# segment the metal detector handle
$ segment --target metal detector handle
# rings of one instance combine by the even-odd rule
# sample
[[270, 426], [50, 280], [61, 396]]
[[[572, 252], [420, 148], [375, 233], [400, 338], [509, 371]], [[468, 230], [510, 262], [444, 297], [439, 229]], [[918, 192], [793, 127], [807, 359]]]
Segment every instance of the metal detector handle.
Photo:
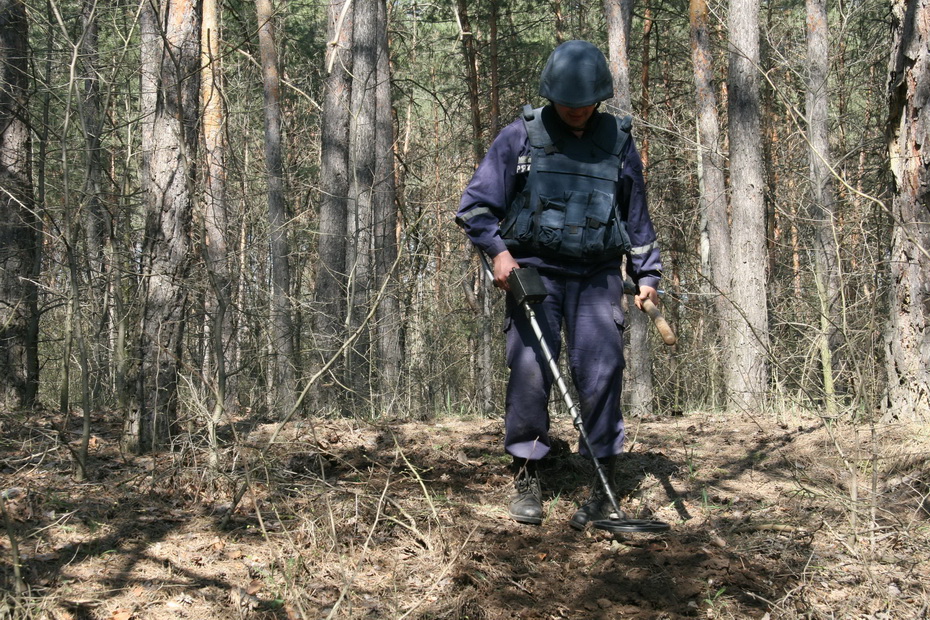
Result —
[[[676, 335], [656, 305], [648, 298], [643, 301], [643, 311], [651, 318], [657, 329], [664, 343], [670, 346], [676, 344], [677, 340]], [[639, 287], [628, 280], [623, 281], [624, 293], [636, 296], [639, 291]], [[660, 294], [664, 291], [659, 291]]]

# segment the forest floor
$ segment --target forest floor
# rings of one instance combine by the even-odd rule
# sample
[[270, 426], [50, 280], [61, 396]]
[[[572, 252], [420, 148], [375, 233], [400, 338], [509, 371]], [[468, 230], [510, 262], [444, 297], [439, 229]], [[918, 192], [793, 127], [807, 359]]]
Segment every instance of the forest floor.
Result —
[[[541, 526], [518, 525], [507, 518], [506, 506], [511, 487], [499, 420], [450, 418], [426, 422], [404, 421], [369, 423], [343, 419], [300, 420], [286, 425], [267, 450], [276, 425], [240, 425], [219, 457], [220, 468], [208, 468], [208, 451], [189, 437], [171, 451], [137, 458], [120, 454], [117, 439], [121, 421], [113, 413], [94, 416], [88, 481], [74, 482], [69, 450], [59, 441], [64, 420], [50, 414], [0, 415], [0, 472], [8, 519], [0, 540], [1, 618], [97, 619], [338, 618], [870, 618], [926, 618], [930, 610], [930, 429], [905, 426], [825, 426], [821, 419], [800, 414], [734, 415], [697, 412], [679, 416], [628, 421], [628, 441], [617, 481], [622, 506], [633, 516], [667, 521], [672, 529], [662, 534], [613, 534], [597, 530], [576, 532], [566, 524], [592, 475], [589, 464], [577, 455], [573, 429], [561, 413], [552, 420], [556, 447], [541, 469], [547, 515]], [[17, 550], [27, 593], [14, 595], [14, 560]], [[231, 505], [238, 484], [247, 488], [238, 505]], [[75, 439], [79, 420], [69, 420], [70, 439]]]

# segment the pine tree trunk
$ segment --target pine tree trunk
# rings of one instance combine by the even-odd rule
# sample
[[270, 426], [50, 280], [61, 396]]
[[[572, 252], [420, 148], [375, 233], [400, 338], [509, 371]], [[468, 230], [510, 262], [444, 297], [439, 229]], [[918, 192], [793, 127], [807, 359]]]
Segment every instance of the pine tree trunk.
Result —
[[692, 58], [694, 69], [698, 146], [701, 222], [701, 264], [710, 284], [708, 292], [713, 296], [716, 315], [716, 330], [720, 343], [720, 356], [710, 361], [711, 368], [709, 380], [716, 382], [718, 375], [712, 368], [720, 369], [727, 358], [727, 333], [730, 323], [731, 306], [729, 297], [730, 277], [730, 237], [724, 169], [725, 164], [719, 143], [719, 122], [714, 82], [713, 56], [708, 30], [708, 9], [706, 0], [690, 0]]
[[285, 197], [282, 148], [280, 94], [280, 82], [273, 24], [274, 11], [270, 0], [256, 0], [256, 6], [264, 91], [265, 129], [265, 148], [271, 272], [271, 316], [272, 370], [275, 397], [271, 407], [281, 415], [288, 415], [295, 402], [295, 380], [292, 318], [291, 314], [289, 245], [287, 235], [288, 221]]
[[767, 362], [768, 336], [766, 294], [766, 274], [767, 264], [763, 165], [761, 147], [761, 113], [759, 93], [759, 55], [758, 0], [730, 0], [728, 25], [730, 42], [728, 111], [729, 115], [731, 198], [732, 203], [731, 252], [732, 283], [730, 289], [738, 316], [732, 323], [730, 356], [727, 371], [728, 397], [736, 408], [757, 409], [765, 402], [768, 366]]
[[38, 377], [37, 336], [37, 289], [35, 283], [35, 254], [37, 250], [36, 219], [33, 204], [31, 173], [31, 141], [28, 123], [28, 32], [25, 5], [19, 0], [0, 0], [0, 187], [5, 188], [0, 194], [0, 405], [8, 410], [31, 405], [36, 397]]
[[218, 449], [215, 431], [223, 412], [233, 405], [235, 388], [229, 385], [227, 376], [228, 358], [231, 351], [232, 317], [230, 312], [232, 289], [228, 257], [228, 223], [226, 197], [226, 162], [225, 125], [220, 58], [220, 37], [217, 0], [203, 0], [201, 32], [201, 97], [204, 155], [204, 195], [202, 201], [202, 253], [210, 286], [206, 293], [204, 307], [206, 318], [205, 333], [210, 363], [202, 369], [212, 386], [213, 404], [208, 421], [208, 433], [211, 451], [211, 466], [216, 466], [218, 458]]
[[[654, 387], [652, 361], [652, 345], [649, 337], [650, 321], [647, 315], [637, 309], [634, 304], [628, 303], [627, 322], [630, 344], [627, 358], [628, 375], [626, 383], [626, 390], [629, 403], [630, 414], [639, 417], [651, 415], [654, 408]], [[648, 0], [645, 7], [644, 29], [642, 46], [643, 54], [640, 81], [641, 88], [640, 115], [643, 121], [643, 127], [647, 124], [650, 112], [650, 36], [653, 26]], [[641, 131], [640, 153], [644, 167], [648, 167], [649, 152], [648, 147], [648, 135]]]
[[[629, 345], [627, 352], [626, 395], [631, 415], [637, 416], [646, 415], [652, 412], [654, 404], [652, 359], [652, 349], [649, 337], [649, 318], [628, 302], [627, 307], [627, 329], [629, 336]], [[629, 73], [629, 55], [628, 50], [632, 5], [631, 0], [604, 0], [603, 7], [608, 29], [608, 59], [614, 83], [614, 95], [608, 104], [623, 114], [632, 113]], [[643, 60], [643, 72], [641, 76], [643, 108], [640, 112], [644, 118], [648, 115], [648, 55]], [[644, 47], [644, 53], [648, 54], [648, 33], [651, 26], [647, 21]], [[644, 164], [648, 155], [645, 149], [642, 153]]]
[[480, 161], [483, 154], [483, 135], [480, 110], [480, 95], [477, 53], [475, 47], [475, 39], [470, 20], [466, 0], [456, 0], [458, 16], [460, 24], [460, 36], [463, 52], [468, 91], [470, 117], [472, 126], [472, 142], [475, 161]]
[[85, 176], [82, 207], [84, 234], [88, 281], [85, 290], [86, 299], [91, 300], [77, 317], [86, 314], [84, 338], [88, 353], [88, 368], [83, 369], [91, 383], [92, 394], [97, 397], [103, 389], [110, 358], [107, 342], [109, 317], [112, 311], [109, 306], [108, 281], [111, 271], [105, 251], [106, 245], [112, 236], [112, 219], [104, 204], [104, 152], [101, 146], [101, 138], [103, 127], [103, 114], [100, 94], [97, 7], [96, 0], [85, 0], [82, 5], [82, 21], [83, 31], [79, 69], [83, 89], [80, 112], [84, 136], [85, 156]]
[[496, 136], [500, 129], [500, 93], [499, 48], [498, 26], [499, 8], [497, 0], [490, 2], [489, 13], [489, 59], [490, 91], [488, 96], [490, 103], [488, 113], [490, 124], [490, 136]]
[[166, 445], [176, 412], [178, 382], [187, 305], [188, 276], [191, 256], [190, 237], [192, 206], [193, 161], [198, 143], [198, 109], [200, 42], [200, 17], [192, 0], [165, 0], [158, 6], [145, 2], [140, 13], [142, 92], [142, 187], [146, 210], [146, 220], [142, 251], [142, 288], [143, 302], [136, 406], [127, 415], [122, 441], [124, 451], [136, 453]]
[[387, 14], [384, 0], [378, 0], [378, 41], [375, 145], [377, 178], [373, 204], [375, 236], [374, 258], [375, 266], [375, 289], [385, 291], [377, 310], [377, 330], [378, 352], [377, 364], [378, 390], [383, 415], [399, 393], [402, 362], [402, 351], [400, 306], [397, 294], [397, 274], [394, 268], [397, 255], [397, 216], [394, 153], [395, 136], [393, 118]]
[[828, 16], [826, 0], [807, 0], [808, 77], [807, 116], [810, 147], [810, 169], [811, 197], [809, 216], [814, 228], [814, 277], [818, 295], [820, 313], [818, 344], [820, 352], [824, 399], [827, 415], [832, 418], [838, 413], [834, 385], [834, 369], [836, 365], [837, 329], [837, 301], [840, 283], [836, 254], [833, 187], [830, 169], [828, 75], [830, 65]]
[[930, 111], [927, 104], [927, 94], [930, 90], [930, 30], [930, 0], [894, 0], [892, 7], [895, 24], [890, 65], [889, 119], [888, 132], [889, 155], [895, 190], [892, 206], [893, 224], [889, 264], [891, 280], [890, 314], [885, 335], [886, 367], [888, 387], [884, 418], [926, 421], [930, 418], [930, 272], [930, 214], [928, 210], [928, 191], [930, 176], [926, 162], [926, 150], [930, 140]]
[[632, 16], [632, 10], [633, 0], [603, 0], [603, 8], [607, 24], [608, 36], [608, 55], [609, 63], [613, 77], [615, 94], [610, 104], [618, 108], [620, 114], [631, 114], [632, 110], [630, 90], [629, 67], [629, 41]]
[[373, 198], [377, 161], [374, 148], [376, 141], [378, 8], [375, 2], [355, 4], [353, 32], [353, 71], [351, 110], [349, 134], [349, 167], [351, 174], [349, 197], [347, 264], [349, 271], [349, 327], [352, 332], [361, 331], [347, 359], [347, 381], [353, 395], [356, 399], [367, 400], [371, 395], [372, 356], [370, 326], [364, 325], [370, 307], [374, 270], [372, 251], [374, 243], [373, 218]]
[[[318, 265], [316, 273], [314, 329], [319, 357], [314, 361], [321, 366], [329, 361], [339, 348], [345, 335], [346, 293], [347, 224], [349, 181], [348, 159], [352, 61], [351, 47], [353, 34], [353, 3], [349, 0], [335, 0], [330, 3], [327, 60], [327, 75], [324, 82], [323, 121], [321, 131], [321, 157], [318, 256]], [[339, 389], [318, 393], [317, 406], [335, 405]], [[339, 382], [327, 381], [325, 383], [334, 385]]]
[[[468, 91], [468, 96], [471, 125], [472, 153], [474, 165], [481, 161], [484, 151], [480, 103], [480, 82], [474, 34], [466, 0], [457, 0], [457, 13], [459, 21], [463, 60]], [[482, 282], [478, 295], [480, 301], [483, 318], [480, 324], [481, 335], [474, 342], [477, 358], [475, 382], [477, 389], [477, 398], [484, 413], [490, 413], [493, 405], [493, 347], [491, 307], [489, 283], [484, 283], [485, 277], [483, 271], [479, 270], [478, 277]], [[463, 261], [465, 270], [471, 256]]]

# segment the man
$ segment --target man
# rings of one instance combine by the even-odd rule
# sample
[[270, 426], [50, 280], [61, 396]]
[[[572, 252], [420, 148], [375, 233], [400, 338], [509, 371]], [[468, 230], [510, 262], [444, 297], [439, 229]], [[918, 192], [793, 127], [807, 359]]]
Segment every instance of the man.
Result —
[[[619, 403], [624, 364], [621, 260], [627, 255], [627, 272], [640, 287], [634, 303], [640, 310], [645, 299], [658, 303], [656, 290], [662, 268], [655, 233], [647, 208], [641, 160], [629, 134], [630, 122], [598, 111], [599, 103], [613, 96], [613, 83], [606, 59], [598, 47], [583, 41], [568, 41], [553, 50], [542, 73], [539, 92], [550, 104], [538, 109], [525, 108], [522, 117], [501, 130], [465, 190], [456, 219], [473, 243], [491, 258], [495, 285], [509, 291], [507, 278], [514, 269], [536, 267], [549, 294], [536, 312], [552, 355], [559, 356], [563, 322], [572, 377], [579, 395], [581, 415], [594, 455], [582, 444], [579, 451], [586, 457], [600, 459], [611, 482], [624, 439], [624, 425]], [[505, 322], [507, 360], [510, 371], [505, 407], [505, 450], [512, 455], [515, 491], [509, 506], [509, 515], [519, 523], [541, 524], [543, 513], [537, 463], [549, 450], [548, 400], [553, 380], [527, 318], [509, 294]], [[575, 513], [569, 523], [578, 530], [610, 513], [609, 499], [595, 479], [589, 499]]]

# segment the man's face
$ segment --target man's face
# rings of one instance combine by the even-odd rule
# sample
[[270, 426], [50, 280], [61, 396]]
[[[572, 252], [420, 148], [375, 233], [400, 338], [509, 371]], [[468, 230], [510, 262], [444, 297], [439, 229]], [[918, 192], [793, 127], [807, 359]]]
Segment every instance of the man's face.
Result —
[[576, 131], [582, 131], [594, 112], [597, 106], [596, 104], [582, 107], [574, 108], [554, 103], [555, 110], [562, 121], [572, 129]]

